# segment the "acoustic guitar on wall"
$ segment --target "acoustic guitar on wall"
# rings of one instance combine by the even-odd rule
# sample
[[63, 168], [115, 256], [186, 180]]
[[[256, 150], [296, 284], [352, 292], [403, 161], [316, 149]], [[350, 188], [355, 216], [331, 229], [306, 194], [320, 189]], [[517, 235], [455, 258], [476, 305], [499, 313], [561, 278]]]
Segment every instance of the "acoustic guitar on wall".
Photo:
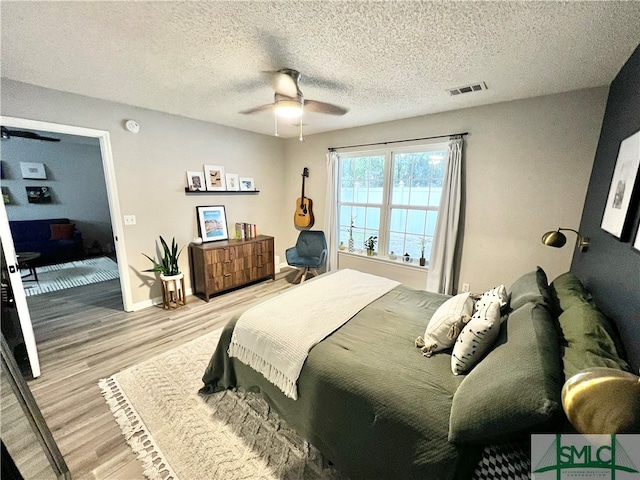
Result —
[[296, 227], [303, 229], [311, 228], [314, 223], [314, 217], [312, 211], [312, 203], [311, 199], [305, 196], [305, 177], [309, 177], [309, 172], [307, 167], [304, 167], [302, 175], [302, 188], [301, 197], [296, 200], [296, 210], [294, 214], [294, 223]]

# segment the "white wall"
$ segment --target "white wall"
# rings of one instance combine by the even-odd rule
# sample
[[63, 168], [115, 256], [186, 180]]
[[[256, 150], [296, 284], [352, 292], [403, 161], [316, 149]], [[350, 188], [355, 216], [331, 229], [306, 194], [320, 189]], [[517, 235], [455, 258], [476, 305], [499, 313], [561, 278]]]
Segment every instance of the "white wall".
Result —
[[[463, 220], [464, 242], [462, 246], [459, 284], [470, 283], [471, 291], [481, 291], [501, 283], [509, 285], [523, 273], [533, 270], [538, 265], [544, 268], [551, 280], [570, 268], [572, 248], [555, 249], [542, 245], [540, 239], [543, 233], [559, 226], [578, 228], [604, 112], [608, 87], [590, 89], [466, 109], [310, 136], [303, 143], [295, 139], [287, 139], [286, 152], [287, 163], [286, 178], [287, 205], [293, 214], [295, 198], [299, 196], [300, 174], [305, 166], [311, 171], [306, 184], [306, 194], [313, 200], [316, 228], [323, 228], [326, 175], [325, 169], [327, 148], [347, 145], [396, 140], [466, 131], [464, 165], [465, 173], [466, 209]], [[293, 244], [298, 233], [291, 226], [282, 242]]]
[[[81, 139], [84, 143], [75, 143], [72, 136], [53, 136], [62, 138], [62, 142], [47, 142], [14, 137], [1, 143], [0, 156], [6, 174], [1, 184], [10, 192], [11, 203], [6, 208], [9, 220], [23, 220], [57, 218], [69, 218], [83, 234], [84, 246], [88, 247], [95, 241], [99, 242], [103, 250], [107, 250], [108, 245], [113, 243], [110, 217], [100, 148], [97, 139]], [[30, 204], [27, 200], [25, 186], [48, 186], [51, 192], [53, 202], [46, 204]], [[22, 179], [20, 162], [29, 162], [44, 163], [47, 175], [47, 180]]]
[[[225, 205], [229, 225], [241, 221], [256, 223], [260, 233], [275, 236], [276, 254], [282, 255], [289, 243], [280, 241], [285, 224], [290, 224], [289, 219], [273, 213], [283, 211], [285, 206], [282, 179], [284, 175], [284, 141], [280, 139], [158, 112], [42, 88], [2, 78], [0, 103], [2, 115], [110, 131], [121, 214], [137, 216], [137, 225], [124, 227], [128, 262], [132, 285], [132, 299], [135, 305], [160, 296], [160, 286], [153, 275], [141, 272], [151, 266], [141, 253], [155, 254], [155, 243], [159, 235], [170, 238], [174, 236], [180, 245], [187, 245], [197, 234], [195, 207], [199, 205]], [[185, 195], [186, 171], [201, 169], [204, 164], [223, 165], [227, 172], [253, 177], [261, 193], [257, 195]], [[123, 128], [124, 121], [131, 118], [141, 123], [140, 133], [134, 135]], [[189, 273], [187, 249], [180, 259], [181, 270]]]

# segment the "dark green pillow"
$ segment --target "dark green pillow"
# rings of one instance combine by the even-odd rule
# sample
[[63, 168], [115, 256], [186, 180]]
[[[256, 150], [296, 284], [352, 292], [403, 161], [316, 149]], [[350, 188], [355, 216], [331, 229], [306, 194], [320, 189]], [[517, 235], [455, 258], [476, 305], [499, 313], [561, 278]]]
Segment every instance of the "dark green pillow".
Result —
[[586, 302], [574, 304], [559, 316], [559, 321], [566, 344], [563, 348], [563, 358], [565, 378], [568, 379], [583, 370], [595, 367], [613, 368], [630, 371], [629, 365], [620, 357], [614, 339], [616, 335], [608, 319], [592, 304]]
[[528, 273], [522, 276], [513, 283], [509, 292], [510, 296], [510, 308], [515, 311], [528, 302], [550, 304], [550, 295], [546, 273], [541, 267], [537, 267], [536, 271]]
[[553, 318], [547, 308], [539, 303], [528, 302], [513, 312], [503, 324], [495, 347], [463, 380], [453, 396], [449, 427], [449, 441], [463, 443], [484, 443], [504, 440], [515, 434], [543, 424], [553, 418], [561, 409], [561, 391], [563, 379], [559, 344]]
[[557, 300], [560, 326], [565, 345], [563, 349], [563, 359], [566, 379], [587, 368], [600, 367], [616, 368], [630, 371], [629, 366], [624, 359], [624, 348], [614, 324], [597, 308], [590, 294], [579, 279], [572, 272], [567, 272], [556, 278], [551, 285], [551, 289]]
[[551, 285], [554, 293], [558, 300], [559, 306], [562, 311], [568, 310], [572, 305], [589, 304], [594, 305], [594, 303], [591, 296], [577, 277], [572, 272], [568, 272], [561, 275], [554, 280]]

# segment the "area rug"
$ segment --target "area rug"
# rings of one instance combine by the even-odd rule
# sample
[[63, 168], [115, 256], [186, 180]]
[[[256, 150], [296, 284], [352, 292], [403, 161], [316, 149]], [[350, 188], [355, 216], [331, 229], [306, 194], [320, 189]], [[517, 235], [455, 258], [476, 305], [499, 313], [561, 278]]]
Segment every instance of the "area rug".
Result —
[[[59, 264], [37, 267], [36, 269], [38, 280], [37, 282], [32, 275], [27, 277], [23, 282], [26, 296], [31, 296], [75, 287], [119, 278], [118, 268], [117, 263], [107, 257], [97, 257], [87, 259]], [[26, 276], [30, 273], [28, 270], [21, 270], [21, 275]]]
[[152, 480], [223, 479], [227, 480], [246, 479], [343, 479], [347, 478], [328, 465], [319, 452], [287, 426], [269, 407], [259, 395], [229, 391], [201, 397], [197, 392], [202, 385], [201, 378], [220, 337], [221, 329], [100, 381], [99, 386], [119, 425], [127, 442], [142, 462], [145, 476]]

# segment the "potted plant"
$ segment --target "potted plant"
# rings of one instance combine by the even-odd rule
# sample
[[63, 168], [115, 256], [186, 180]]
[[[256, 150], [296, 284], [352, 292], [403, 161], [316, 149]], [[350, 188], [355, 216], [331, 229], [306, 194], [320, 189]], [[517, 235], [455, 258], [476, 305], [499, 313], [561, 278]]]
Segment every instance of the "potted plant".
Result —
[[419, 261], [420, 266], [425, 266], [426, 262], [426, 260], [424, 256], [425, 247], [427, 243], [427, 238], [423, 236], [422, 238], [421, 236], [421, 255]]
[[369, 256], [373, 256], [374, 254], [375, 247], [377, 242], [377, 236], [370, 236], [366, 241], [365, 239], [364, 245], [367, 251], [367, 255]]
[[160, 240], [164, 254], [159, 262], [143, 253], [153, 264], [153, 268], [144, 270], [146, 272], [155, 272], [160, 273], [160, 278], [162, 281], [163, 305], [166, 308], [185, 304], [184, 289], [184, 285], [183, 281], [184, 275], [179, 269], [178, 260], [182, 250], [178, 251], [178, 247], [174, 237], [172, 240], [171, 249], [161, 235]]
[[178, 260], [182, 250], [178, 251], [178, 247], [175, 241], [175, 238], [172, 239], [171, 249], [161, 235], [160, 240], [163, 250], [164, 255], [161, 260], [161, 263], [157, 262], [156, 260], [143, 253], [143, 255], [149, 259], [153, 264], [153, 268], [144, 270], [146, 272], [156, 272], [161, 274], [161, 276], [169, 277], [183, 274], [179, 271]]
[[349, 234], [348, 247], [348, 251], [353, 254], [354, 250], [353, 230], [354, 226], [355, 216], [351, 216], [350, 219], [350, 226], [348, 230]]

